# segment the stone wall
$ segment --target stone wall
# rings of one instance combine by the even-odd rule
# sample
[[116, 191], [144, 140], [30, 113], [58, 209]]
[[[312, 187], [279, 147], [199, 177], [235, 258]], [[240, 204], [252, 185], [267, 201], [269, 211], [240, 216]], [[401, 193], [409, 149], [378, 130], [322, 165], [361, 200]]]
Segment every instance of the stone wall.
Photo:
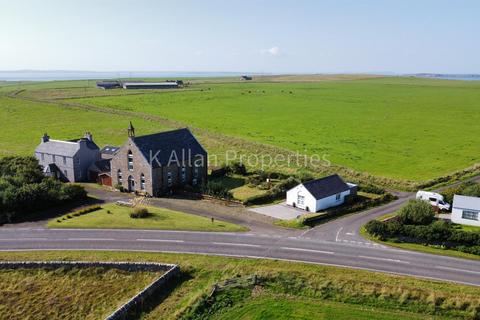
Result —
[[106, 318], [106, 320], [113, 320], [126, 319], [129, 314], [142, 306], [143, 302], [151, 296], [155, 292], [165, 286], [176, 275], [180, 272], [179, 265], [144, 262], [100, 262], [70, 261], [16, 261], [8, 262], [0, 262], [0, 269], [35, 269], [40, 268], [44, 269], [69, 268], [96, 268], [100, 267], [105, 268], [114, 268], [127, 271], [145, 271], [156, 272], [160, 271], [165, 272], [141, 291], [121, 306]]

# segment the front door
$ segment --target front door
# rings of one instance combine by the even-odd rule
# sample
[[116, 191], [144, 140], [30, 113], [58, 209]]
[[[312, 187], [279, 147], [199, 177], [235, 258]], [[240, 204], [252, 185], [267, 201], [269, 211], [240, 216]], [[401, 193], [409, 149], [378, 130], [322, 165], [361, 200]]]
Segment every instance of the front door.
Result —
[[129, 176], [128, 179], [128, 191], [130, 192], [134, 192], [135, 190], [135, 183], [133, 178], [131, 177], [133, 176]]

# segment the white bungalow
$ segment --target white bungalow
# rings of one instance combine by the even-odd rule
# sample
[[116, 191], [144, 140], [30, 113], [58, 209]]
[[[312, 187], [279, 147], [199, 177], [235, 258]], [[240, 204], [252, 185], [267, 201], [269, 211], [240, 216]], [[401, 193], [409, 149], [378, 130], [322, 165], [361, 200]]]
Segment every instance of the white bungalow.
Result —
[[480, 221], [479, 217], [480, 209], [480, 198], [476, 197], [465, 196], [459, 195], [454, 195], [452, 211], [451, 217], [451, 221], [455, 223], [460, 224], [475, 226], [480, 226]]
[[336, 174], [330, 176], [315, 180], [310, 181], [300, 184], [293, 188], [287, 191], [287, 198], [286, 203], [291, 206], [300, 208], [310, 212], [315, 212], [343, 204], [346, 200], [346, 198], [355, 196], [357, 191], [357, 186], [354, 184], [344, 182], [341, 177]]

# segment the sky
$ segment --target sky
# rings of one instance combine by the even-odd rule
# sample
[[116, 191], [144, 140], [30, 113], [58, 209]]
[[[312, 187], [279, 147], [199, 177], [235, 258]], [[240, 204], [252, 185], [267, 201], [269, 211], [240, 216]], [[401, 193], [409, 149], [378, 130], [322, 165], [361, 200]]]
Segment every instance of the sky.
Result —
[[187, 71], [282, 73], [355, 73], [370, 72], [417, 73], [421, 72], [444, 73], [480, 73], [480, 0], [329, 0], [243, 0], [239, 1], [183, 0], [179, 1], [169, 0], [81, 0], [0, 0], [0, 70], [71, 70], [94, 71]]

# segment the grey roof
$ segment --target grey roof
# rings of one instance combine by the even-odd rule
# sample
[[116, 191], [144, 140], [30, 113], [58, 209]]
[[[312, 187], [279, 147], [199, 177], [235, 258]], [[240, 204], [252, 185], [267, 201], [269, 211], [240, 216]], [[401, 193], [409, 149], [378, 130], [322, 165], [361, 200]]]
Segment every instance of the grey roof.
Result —
[[104, 147], [100, 150], [100, 153], [104, 154], [108, 154], [112, 155], [116, 153], [118, 151], [119, 147], [114, 146], [110, 146], [108, 145]]
[[313, 195], [316, 200], [321, 199], [327, 197], [349, 190], [350, 188], [342, 179], [339, 175], [336, 174], [319, 179], [310, 181], [303, 183], [303, 186]]
[[80, 148], [80, 141], [85, 141], [86, 147], [92, 150], [98, 149], [98, 146], [94, 142], [84, 138], [73, 140], [67, 141], [50, 139], [49, 141], [41, 143], [35, 150], [37, 152], [72, 157], [77, 153]]
[[468, 209], [479, 210], [480, 212], [480, 198], [460, 195], [454, 195], [453, 202], [453, 207], [456, 208]]
[[99, 171], [97, 172], [106, 173], [110, 173], [111, 167], [111, 159], [102, 159], [95, 162], [94, 162], [93, 166]]
[[190, 157], [192, 158], [199, 154], [206, 157], [207, 153], [190, 131], [190, 130], [186, 128], [180, 129], [132, 138], [135, 144], [139, 149], [147, 160], [148, 161], [156, 155], [157, 161], [152, 161], [152, 167], [166, 166], [169, 162], [170, 158], [174, 151], [178, 160], [181, 162], [182, 158], [188, 161], [193, 161]]

